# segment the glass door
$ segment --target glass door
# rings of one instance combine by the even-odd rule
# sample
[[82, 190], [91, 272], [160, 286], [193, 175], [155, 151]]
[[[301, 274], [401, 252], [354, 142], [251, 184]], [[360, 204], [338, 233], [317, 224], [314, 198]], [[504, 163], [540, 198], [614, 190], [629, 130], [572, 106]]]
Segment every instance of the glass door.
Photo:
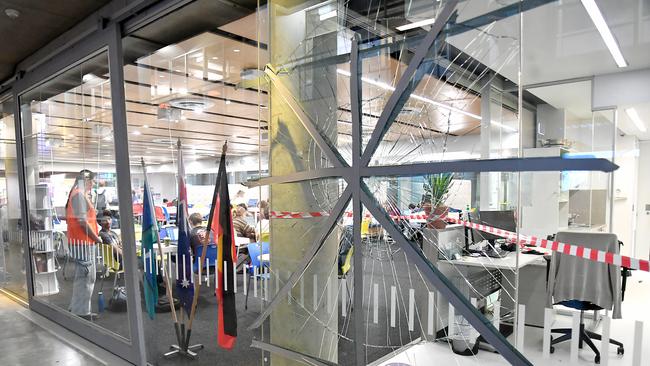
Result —
[[16, 142], [14, 116], [15, 101], [12, 96], [0, 97], [0, 288], [8, 291], [22, 299], [27, 300], [27, 290], [21, 217], [22, 205], [20, 198], [16, 151]]

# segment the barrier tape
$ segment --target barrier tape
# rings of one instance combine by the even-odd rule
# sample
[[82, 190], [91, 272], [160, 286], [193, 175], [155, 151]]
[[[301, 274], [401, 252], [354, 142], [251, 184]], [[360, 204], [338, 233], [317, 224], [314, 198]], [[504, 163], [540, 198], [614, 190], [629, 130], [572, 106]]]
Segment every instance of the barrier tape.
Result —
[[[318, 217], [325, 217], [329, 216], [329, 212], [305, 212], [283, 211], [270, 211], [271, 218], [282, 219], [294, 218], [295, 219], [307, 218]], [[401, 216], [391, 215], [391, 219], [401, 219], [405, 220], [412, 219], [419, 219], [423, 220], [427, 219], [427, 215], [419, 214], [415, 214], [411, 215], [399, 215]], [[352, 217], [352, 212], [346, 212], [344, 217]], [[366, 213], [365, 217], [369, 218], [371, 215]]]
[[[449, 222], [462, 225], [470, 228], [493, 234], [526, 245], [531, 245], [573, 256], [597, 262], [615, 265], [647, 272], [650, 272], [650, 261], [599, 250], [593, 249], [578, 245], [571, 244], [519, 234], [481, 224], [473, 223], [449, 217], [444, 218]], [[279, 211], [271, 211], [271, 218], [300, 218], [323, 217], [330, 215], [326, 212], [301, 212]], [[411, 215], [391, 215], [391, 219], [427, 219], [427, 215], [417, 214]], [[352, 212], [345, 212], [346, 217], [352, 217]], [[366, 213], [365, 217], [372, 217]]]
[[480, 224], [473, 223], [451, 218], [446, 218], [450, 222], [463, 225], [467, 227], [493, 234], [516, 241], [520, 244], [532, 245], [569, 255], [574, 256], [593, 261], [620, 266], [627, 268], [650, 272], [650, 261], [617, 254], [610, 252], [593, 249], [578, 245], [571, 244], [519, 234], [512, 232]]

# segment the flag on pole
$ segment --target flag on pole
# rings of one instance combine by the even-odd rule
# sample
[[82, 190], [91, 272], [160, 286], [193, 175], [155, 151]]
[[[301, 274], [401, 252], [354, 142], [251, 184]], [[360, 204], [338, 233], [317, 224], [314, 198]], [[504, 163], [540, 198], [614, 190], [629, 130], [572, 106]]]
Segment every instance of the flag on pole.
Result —
[[178, 201], [177, 212], [178, 241], [177, 252], [177, 266], [179, 266], [179, 275], [176, 282], [177, 292], [181, 306], [185, 309], [186, 313], [190, 316], [194, 294], [194, 287], [192, 263], [191, 257], [190, 234], [188, 211], [187, 193], [184, 175], [185, 175], [181, 145], [179, 139], [178, 144], [178, 193], [179, 197]]
[[153, 206], [153, 202], [149, 185], [147, 179], [146, 170], [144, 173], [145, 178], [144, 189], [142, 225], [142, 253], [144, 268], [144, 291], [145, 303], [148, 315], [153, 320], [155, 316], [155, 310], [158, 299], [157, 274], [156, 255], [153, 249], [154, 243], [158, 243], [158, 229]]
[[[235, 299], [235, 284], [233, 273], [236, 263], [236, 251], [227, 179], [226, 166], [226, 155], [227, 145], [224, 145], [221, 157], [208, 225], [214, 235], [217, 245], [217, 280], [216, 293], [218, 305], [218, 345], [223, 348], [230, 349], [234, 347], [237, 335], [237, 319]], [[224, 285], [224, 277], [227, 282]]]

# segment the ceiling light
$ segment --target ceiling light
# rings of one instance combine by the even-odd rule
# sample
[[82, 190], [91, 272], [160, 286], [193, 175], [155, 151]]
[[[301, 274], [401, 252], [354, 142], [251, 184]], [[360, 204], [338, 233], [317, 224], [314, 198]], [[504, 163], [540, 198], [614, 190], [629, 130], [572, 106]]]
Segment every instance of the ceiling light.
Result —
[[435, 22], [435, 18], [428, 18], [430, 19], [426, 19], [419, 21], [415, 22], [406, 24], [396, 27], [397, 31], [404, 31], [412, 29], [429, 25], [433, 24]]
[[337, 16], [337, 10], [332, 10], [332, 11], [322, 14], [319, 15], [320, 22]]
[[10, 8], [8, 8], [4, 10], [5, 15], [10, 18], [13, 19], [17, 19], [20, 15], [21, 14], [18, 10]]
[[620, 68], [628, 66], [621, 52], [618, 44], [606, 22], [600, 10], [594, 0], [581, 0], [582, 3], [597, 29], [615, 61], [618, 67]]
[[226, 105], [230, 105], [231, 103], [231, 102], [228, 98], [225, 102]]
[[233, 52], [237, 53], [240, 52], [240, 49], [233, 49]]
[[82, 77], [82, 81], [84, 82], [88, 82], [93, 80], [97, 77], [94, 74], [90, 73], [86, 74], [85, 73]]
[[635, 108], [629, 108], [625, 109], [625, 111], [628, 116], [639, 130], [642, 132], [646, 132], [648, 130], [647, 129], [643, 121], [642, 121]]
[[214, 56], [215, 57], [211, 57], [212, 60], [218, 60], [218, 57]]
[[136, 130], [137, 131], [133, 131], [132, 134], [135, 135], [141, 135], [141, 132]]
[[149, 128], [149, 126], [145, 124], [145, 125], [142, 126], [142, 128], [146, 128], [144, 129]]
[[[481, 121], [481, 116], [471, 113], [449, 105], [435, 101], [431, 99], [415, 94], [411, 94], [410, 97], [414, 99], [422, 101], [447, 110], [465, 115], [473, 118]], [[393, 91], [396, 89], [394, 87], [386, 83], [374, 80], [364, 77], [361, 78], [362, 81], [389, 91]], [[341, 69], [337, 69], [337, 73], [348, 77], [351, 75], [348, 71]]]

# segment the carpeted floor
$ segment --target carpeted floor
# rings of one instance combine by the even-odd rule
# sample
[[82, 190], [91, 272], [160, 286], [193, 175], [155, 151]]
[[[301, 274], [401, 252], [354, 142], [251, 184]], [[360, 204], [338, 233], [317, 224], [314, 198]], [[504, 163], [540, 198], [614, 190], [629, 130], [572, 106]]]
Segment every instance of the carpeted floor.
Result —
[[[414, 331], [408, 330], [408, 291], [399, 291], [396, 311], [397, 319], [395, 328], [389, 325], [390, 287], [395, 285], [399, 288], [414, 288], [418, 296], [427, 297], [426, 288], [415, 270], [411, 269], [402, 252], [396, 251], [390, 256], [374, 248], [366, 248], [364, 264], [364, 306], [359, 313], [351, 309], [352, 290], [351, 277], [348, 278], [348, 300], [346, 316], [340, 316], [343, 310], [340, 296], [338, 306], [338, 350], [334, 350], [340, 365], [354, 365], [354, 316], [364, 317], [365, 350], [368, 363], [374, 361], [421, 336], [421, 320], [417, 317]], [[270, 355], [250, 346], [253, 339], [269, 341], [268, 321], [258, 330], [250, 331], [246, 329], [259, 314], [262, 304], [259, 298], [254, 297], [252, 290], [249, 297], [248, 310], [244, 310], [243, 277], [238, 275], [239, 291], [236, 298], [238, 322], [238, 336], [235, 348], [229, 351], [217, 348], [217, 304], [213, 285], [209, 288], [202, 286], [192, 334], [192, 344], [201, 343], [205, 346], [196, 360], [187, 360], [177, 357], [166, 359], [162, 355], [169, 351], [169, 345], [177, 343], [170, 313], [158, 313], [153, 321], [144, 314], [145, 339], [148, 359], [153, 365], [212, 365], [216, 363], [231, 365], [269, 365]], [[102, 327], [125, 337], [129, 337], [129, 324], [126, 312], [120, 313], [104, 311], [95, 322]], [[62, 270], [58, 272], [60, 292], [47, 297], [47, 301], [63, 309], [68, 307], [72, 289], [74, 264], [66, 269], [67, 279], [63, 279]], [[104, 280], [103, 289], [107, 303], [113, 287], [113, 275]], [[378, 285], [378, 322], [374, 322], [373, 283]], [[98, 277], [93, 298], [93, 309], [97, 311], [97, 292], [103, 287]], [[291, 309], [296, 317], [309, 318], [309, 314], [301, 310]], [[296, 334], [296, 337], [314, 337], [308, 329], [302, 334]], [[123, 284], [122, 278], [117, 284]]]

